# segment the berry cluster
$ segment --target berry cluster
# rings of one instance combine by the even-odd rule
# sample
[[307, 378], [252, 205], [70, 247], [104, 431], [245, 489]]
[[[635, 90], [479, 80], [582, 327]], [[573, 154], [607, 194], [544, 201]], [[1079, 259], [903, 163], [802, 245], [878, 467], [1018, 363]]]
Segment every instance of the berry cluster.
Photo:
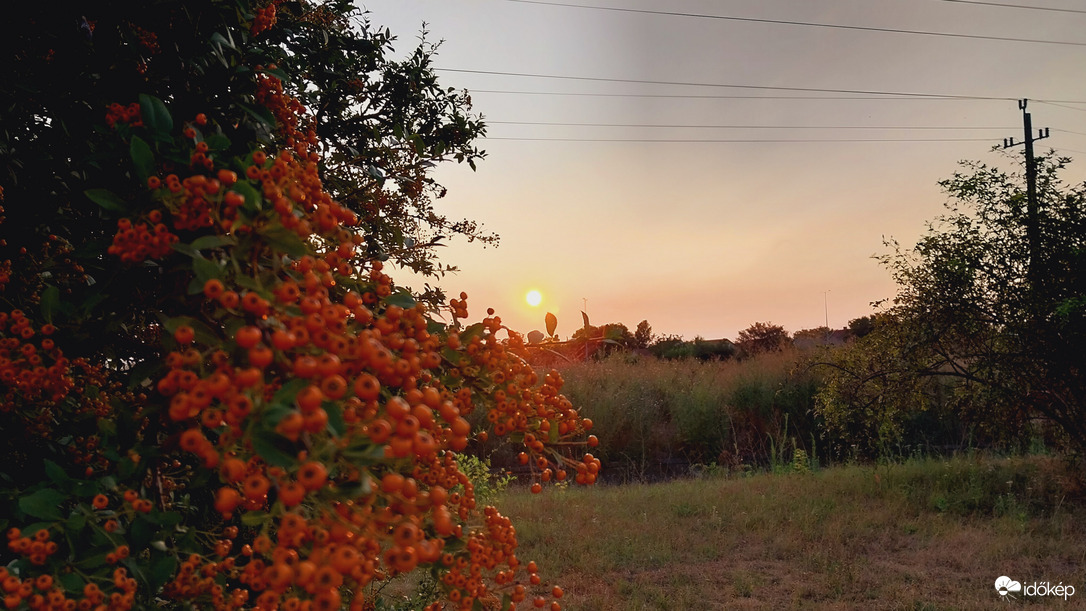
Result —
[[178, 236], [170, 232], [166, 225], [160, 222], [150, 227], [147, 223], [141, 221], [134, 224], [129, 219], [123, 218], [118, 220], [118, 229], [107, 252], [118, 257], [126, 263], [138, 263], [150, 258], [162, 258], [171, 252], [172, 245], [178, 242]]
[[110, 128], [114, 128], [119, 124], [127, 124], [134, 127], [138, 127], [143, 126], [140, 103], [134, 102], [124, 106], [118, 103], [111, 104], [105, 118], [107, 124]]

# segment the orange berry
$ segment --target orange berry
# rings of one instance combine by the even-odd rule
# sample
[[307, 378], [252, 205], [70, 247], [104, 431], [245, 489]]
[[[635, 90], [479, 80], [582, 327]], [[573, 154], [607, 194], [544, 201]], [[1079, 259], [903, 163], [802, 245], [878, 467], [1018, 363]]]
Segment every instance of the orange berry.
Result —
[[278, 498], [287, 507], [294, 507], [301, 503], [304, 499], [306, 492], [305, 486], [298, 482], [289, 482], [279, 488]]
[[223, 283], [217, 279], [209, 279], [205, 284], [203, 290], [205, 296], [209, 299], [218, 299], [223, 293], [225, 289]]
[[296, 401], [300, 409], [304, 413], [310, 413], [321, 407], [322, 402], [325, 400], [325, 395], [317, 385], [310, 384], [297, 393], [296, 397]]
[[296, 340], [295, 334], [285, 330], [280, 329], [273, 332], [271, 340], [273, 345], [276, 349], [284, 351], [294, 347]]
[[186, 345], [191, 344], [195, 337], [195, 333], [192, 327], [188, 325], [182, 325], [175, 330], [174, 335], [174, 339], [179, 343], [177, 344]]
[[272, 350], [266, 346], [261, 344], [251, 348], [248, 354], [251, 365], [258, 368], [263, 369], [270, 365], [274, 359], [274, 354]]
[[309, 461], [302, 465], [296, 475], [298, 481], [306, 490], [313, 491], [322, 487], [327, 480], [327, 470], [322, 463], [314, 461]]
[[222, 487], [217, 491], [214, 506], [216, 510], [223, 514], [230, 514], [242, 501], [241, 496], [237, 489], [230, 487]]
[[225, 291], [219, 296], [219, 301], [222, 306], [229, 309], [234, 309], [240, 304], [240, 297], [236, 291]]
[[392, 493], [400, 491], [403, 487], [405, 482], [404, 476], [397, 473], [389, 473], [384, 475], [381, 482], [381, 490], [387, 493]]
[[256, 346], [261, 339], [262, 333], [259, 328], [250, 325], [242, 327], [236, 331], [235, 340], [239, 347], [246, 349], [250, 349]]
[[220, 183], [224, 186], [230, 186], [237, 182], [237, 174], [230, 170], [224, 169], [220, 169], [217, 174], [217, 177]]

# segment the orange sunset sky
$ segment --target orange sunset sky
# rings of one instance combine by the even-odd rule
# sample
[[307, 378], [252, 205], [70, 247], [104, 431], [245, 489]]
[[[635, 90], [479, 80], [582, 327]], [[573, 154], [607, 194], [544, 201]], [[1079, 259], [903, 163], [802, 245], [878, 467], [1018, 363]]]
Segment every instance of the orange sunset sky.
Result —
[[[492, 306], [509, 326], [524, 332], [542, 328], [545, 311], [559, 316], [558, 335], [567, 337], [580, 326], [584, 304], [594, 324], [648, 320], [657, 333], [729, 339], [755, 321], [771, 321], [793, 331], [825, 324], [837, 327], [872, 311], [871, 302], [894, 296], [895, 284], [871, 256], [887, 252], [884, 236], [912, 245], [946, 202], [936, 182], [953, 174], [958, 160], [971, 159], [1012, 168], [1016, 160], [990, 150], [1007, 136], [1022, 140], [1022, 118], [1016, 99], [1029, 98], [1034, 127], [1052, 129], [1037, 149], [1086, 158], [1086, 10], [1072, 0], [1018, 0], [1016, 7], [952, 0], [577, 0], [559, 3], [518, 0], [368, 0], [372, 23], [392, 29], [398, 53], [410, 52], [425, 21], [431, 41], [444, 40], [435, 63], [444, 86], [468, 89], [487, 123], [486, 158], [475, 172], [452, 163], [435, 174], [450, 193], [438, 205], [450, 218], [474, 218], [502, 237], [497, 249], [453, 240], [442, 259], [462, 271], [437, 282], [451, 294], [467, 290], [473, 319]], [[1066, 177], [1081, 182], [1086, 163], [1073, 163]], [[524, 297], [531, 288], [541, 292], [542, 304], [531, 308]], [[422, 286], [401, 271], [396, 280]]]

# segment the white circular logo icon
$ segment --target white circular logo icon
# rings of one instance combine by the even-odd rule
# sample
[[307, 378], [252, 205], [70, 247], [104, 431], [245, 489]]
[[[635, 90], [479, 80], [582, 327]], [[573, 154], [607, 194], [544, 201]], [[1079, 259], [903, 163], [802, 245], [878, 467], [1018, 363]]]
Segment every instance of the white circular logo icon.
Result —
[[1001, 576], [995, 580], [995, 588], [1001, 596], [1005, 596], [1012, 592], [1021, 592], [1022, 588], [1020, 582], [1014, 581], [1010, 578], [1006, 576]]

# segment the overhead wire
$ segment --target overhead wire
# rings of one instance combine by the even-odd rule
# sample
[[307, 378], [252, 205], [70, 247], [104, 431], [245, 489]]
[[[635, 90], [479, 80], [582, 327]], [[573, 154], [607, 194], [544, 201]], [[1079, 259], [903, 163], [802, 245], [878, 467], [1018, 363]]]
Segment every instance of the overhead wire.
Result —
[[630, 8], [626, 7], [609, 7], [588, 5], [547, 0], [503, 0], [513, 3], [540, 5], [579, 9], [693, 18], [739, 22], [772, 24], [860, 31], [901, 34], [1008, 42], [1086, 47], [1086, 42], [1052, 40], [968, 34], [960, 33], [850, 25], [775, 19], [742, 17], [697, 13]]
[[780, 125], [718, 124], [661, 124], [627, 123], [573, 122], [522, 121], [486, 120], [487, 125], [516, 125], [539, 126], [582, 127], [632, 128], [685, 128], [708, 129], [795, 129], [800, 130], [823, 129], [833, 129], [848, 130], [852, 129], [867, 130], [1009, 130], [1015, 127], [999, 126], [917, 126], [899, 125], [895, 126], [875, 125], [871, 126], [855, 125]]
[[[687, 81], [671, 81], [563, 75], [455, 68], [435, 68], [435, 70], [445, 72], [558, 80], [659, 85], [717, 88], [747, 89], [773, 91], [789, 91], [793, 92], [896, 96], [915, 98], [927, 98], [1013, 101], [1019, 99], [1012, 97], [937, 94], [931, 93], [827, 88], [754, 85]], [[1069, 102], [1063, 99], [1058, 102]]]
[[944, 2], [962, 4], [979, 5], [1006, 8], [1056, 12], [1078, 14], [1086, 14], [1086, 10], [1072, 9], [1052, 7], [1015, 4], [1008, 4], [984, 1], [982, 0], [938, 0]]
[[[590, 97], [648, 98], [687, 99], [746, 99], [761, 100], [802, 100], [806, 101], [815, 100], [841, 101], [846, 100], [959, 100], [967, 98], [948, 98], [936, 96], [927, 97], [880, 95], [803, 96], [799, 95], [741, 95], [719, 94], [665, 94], [585, 92], [535, 91], [515, 90], [470, 89], [470, 93], [555, 96]], [[994, 98], [998, 101], [1007, 101], [1002, 98]]]
[[893, 138], [836, 138], [814, 139], [681, 139], [605, 138], [552, 138], [487, 136], [485, 140], [512, 141], [548, 142], [637, 143], [786, 143], [894, 143], [915, 142], [922, 143], [945, 142], [995, 142], [996, 138], [935, 138], [915, 139]]
[[1082, 112], [1086, 112], [1086, 109], [1072, 106], [1056, 102], [1043, 100], [1036, 100], [1040, 103], [1047, 104], [1053, 106], [1077, 111]]

